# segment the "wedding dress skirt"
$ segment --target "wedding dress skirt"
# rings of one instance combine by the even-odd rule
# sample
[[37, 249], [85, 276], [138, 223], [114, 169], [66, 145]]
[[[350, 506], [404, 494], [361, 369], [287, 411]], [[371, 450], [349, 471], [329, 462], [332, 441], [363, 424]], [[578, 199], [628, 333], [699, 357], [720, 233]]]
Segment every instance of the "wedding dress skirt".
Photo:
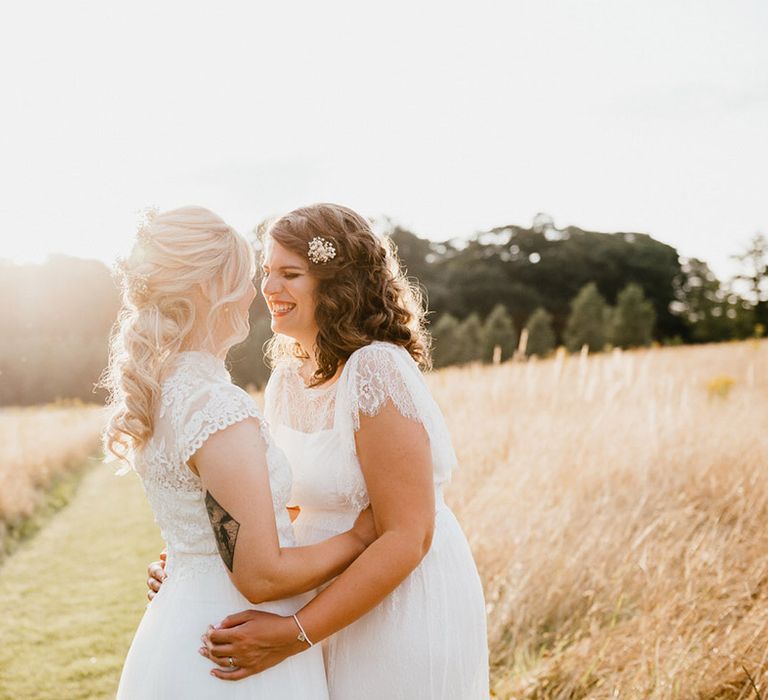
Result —
[[[466, 539], [454, 515], [438, 493], [435, 527], [431, 548], [417, 568], [383, 601], [368, 613], [324, 642], [330, 700], [486, 700], [489, 696], [488, 660], [484, 597], [480, 580]], [[302, 545], [309, 545], [348, 529], [357, 513], [338, 511], [332, 514], [305, 507], [295, 524], [297, 541]]]
[[[214, 664], [198, 653], [205, 630], [229, 615], [250, 608], [291, 616], [312, 598], [309, 594], [254, 606], [235, 588], [221, 559], [207, 513], [201, 479], [186, 466], [191, 455], [214, 433], [247, 418], [260, 420], [261, 412], [247, 393], [233, 385], [222, 361], [204, 352], [187, 352], [179, 354], [173, 371], [164, 381], [152, 438], [136, 456], [134, 466], [141, 478], [168, 552], [166, 580], [144, 614], [124, 665], [117, 696], [121, 700], [327, 700], [328, 692], [320, 647], [310, 648], [257, 675], [237, 681], [223, 681], [209, 674]], [[267, 447], [267, 463], [279, 542], [282, 547], [296, 546], [286, 506], [291, 490], [291, 472], [288, 464], [261, 421], [262, 435]]]
[[229, 614], [249, 608], [290, 615], [309, 601], [309, 595], [253, 606], [237, 590], [231, 582], [218, 555], [202, 556], [169, 555], [167, 579], [143, 616], [124, 666], [117, 698], [121, 700], [195, 700], [200, 699], [263, 700], [326, 699], [328, 695], [322, 656], [319, 645], [288, 659], [263, 672], [239, 681], [223, 681], [210, 675], [214, 664], [196, 651], [202, 646], [201, 637], [209, 624], [216, 624]]

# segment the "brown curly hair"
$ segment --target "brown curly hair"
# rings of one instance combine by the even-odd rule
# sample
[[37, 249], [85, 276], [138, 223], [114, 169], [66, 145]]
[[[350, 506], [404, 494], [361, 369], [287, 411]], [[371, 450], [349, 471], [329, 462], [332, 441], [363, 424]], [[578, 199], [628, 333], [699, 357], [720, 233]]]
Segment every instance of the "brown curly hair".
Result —
[[[407, 279], [390, 238], [377, 236], [366, 219], [349, 208], [337, 204], [321, 203], [296, 209], [274, 221], [262, 233], [264, 251], [269, 238], [307, 259], [311, 275], [317, 279], [315, 319], [319, 329], [315, 350], [316, 371], [310, 384], [317, 385], [330, 380], [353, 352], [375, 341], [385, 341], [404, 347], [421, 367], [427, 370], [431, 365], [429, 336], [425, 329], [425, 308], [419, 287]], [[268, 356], [273, 366], [287, 355], [308, 358], [307, 351], [294, 341], [275, 336], [269, 343]], [[308, 257], [309, 242], [318, 236], [333, 244], [336, 253], [332, 260], [314, 263]]]

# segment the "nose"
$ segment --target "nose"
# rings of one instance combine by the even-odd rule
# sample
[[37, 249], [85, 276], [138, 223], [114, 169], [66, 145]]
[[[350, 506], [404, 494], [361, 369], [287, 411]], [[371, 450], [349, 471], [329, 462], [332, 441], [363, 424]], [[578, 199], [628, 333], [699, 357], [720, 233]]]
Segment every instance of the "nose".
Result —
[[261, 289], [262, 293], [265, 298], [280, 291], [280, 285], [279, 280], [276, 275], [270, 273], [263, 275], [261, 283]]

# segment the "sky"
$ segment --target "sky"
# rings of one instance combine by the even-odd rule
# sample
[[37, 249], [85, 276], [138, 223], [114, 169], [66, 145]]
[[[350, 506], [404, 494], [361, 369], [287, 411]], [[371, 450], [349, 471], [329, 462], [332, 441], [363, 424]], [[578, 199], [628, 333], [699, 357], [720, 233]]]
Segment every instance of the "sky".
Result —
[[0, 258], [36, 262], [55, 252], [109, 261], [129, 247], [140, 208], [202, 204], [245, 233], [264, 218], [314, 201], [337, 201], [375, 218], [385, 216], [421, 235], [440, 241], [507, 224], [529, 225], [537, 211], [551, 214], [557, 226], [576, 225], [590, 230], [642, 232], [675, 246], [682, 255], [704, 258], [724, 278], [736, 271], [728, 256], [743, 249], [753, 233], [768, 232], [768, 6], [763, 0], [586, 0], [435, 2], [222, 2], [41, 2], [33, 0], [3, 9], [0, 25], [0, 204]]

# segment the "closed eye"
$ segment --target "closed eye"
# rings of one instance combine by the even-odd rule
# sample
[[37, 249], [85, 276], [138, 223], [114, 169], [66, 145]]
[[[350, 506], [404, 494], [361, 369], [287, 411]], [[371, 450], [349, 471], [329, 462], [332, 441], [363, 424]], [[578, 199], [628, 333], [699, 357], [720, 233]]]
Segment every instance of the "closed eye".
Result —
[[[276, 272], [280, 272], [282, 276], [286, 279], [293, 279], [300, 276], [303, 274], [301, 270], [293, 271], [289, 268], [278, 268]], [[263, 266], [258, 276], [263, 279], [269, 276], [270, 272], [270, 268], [266, 266]]]

